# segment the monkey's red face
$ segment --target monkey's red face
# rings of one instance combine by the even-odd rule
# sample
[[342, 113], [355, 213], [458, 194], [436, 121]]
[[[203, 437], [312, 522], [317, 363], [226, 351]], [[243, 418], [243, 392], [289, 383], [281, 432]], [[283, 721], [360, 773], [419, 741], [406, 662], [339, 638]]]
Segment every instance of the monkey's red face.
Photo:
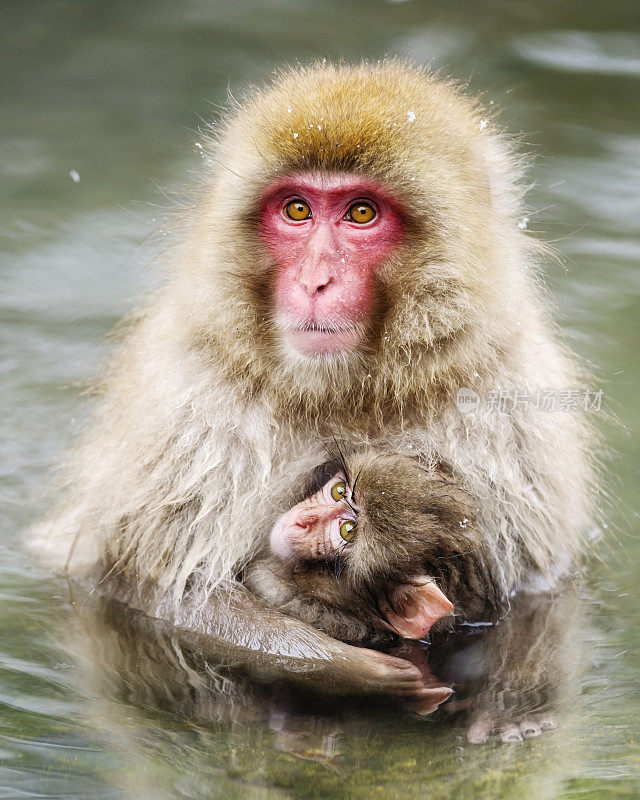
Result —
[[308, 561], [330, 559], [338, 553], [355, 538], [357, 524], [356, 511], [350, 503], [350, 492], [344, 473], [338, 473], [313, 495], [295, 506], [277, 520], [272, 531], [270, 540], [272, 551], [284, 561]]
[[284, 340], [294, 351], [307, 356], [321, 356], [354, 349], [366, 335], [375, 304], [376, 270], [398, 245], [402, 237], [402, 220], [399, 205], [381, 186], [360, 176], [345, 174], [312, 174], [289, 176], [273, 184], [264, 195], [261, 212], [261, 233], [277, 265], [275, 284], [275, 321]]

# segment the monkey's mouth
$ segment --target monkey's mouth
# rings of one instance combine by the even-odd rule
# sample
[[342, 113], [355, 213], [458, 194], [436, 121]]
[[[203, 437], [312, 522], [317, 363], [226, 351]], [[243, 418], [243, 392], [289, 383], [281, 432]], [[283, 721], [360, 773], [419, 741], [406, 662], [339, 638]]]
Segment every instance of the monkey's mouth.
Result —
[[361, 342], [364, 335], [364, 327], [361, 323], [347, 320], [337, 321], [299, 320], [294, 321], [278, 319], [280, 331], [286, 343], [298, 353], [308, 356], [316, 356], [329, 355], [352, 350]]

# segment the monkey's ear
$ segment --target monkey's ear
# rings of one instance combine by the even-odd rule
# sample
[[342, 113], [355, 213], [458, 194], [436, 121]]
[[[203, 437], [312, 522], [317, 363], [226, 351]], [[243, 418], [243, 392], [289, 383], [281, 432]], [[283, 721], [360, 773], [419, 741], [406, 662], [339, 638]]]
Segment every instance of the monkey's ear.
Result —
[[405, 638], [412, 639], [424, 638], [436, 621], [450, 613], [453, 609], [453, 605], [438, 587], [433, 579], [425, 578], [419, 578], [415, 584], [403, 584], [395, 589], [391, 598], [392, 607], [388, 607], [384, 609], [387, 621], [393, 630]]

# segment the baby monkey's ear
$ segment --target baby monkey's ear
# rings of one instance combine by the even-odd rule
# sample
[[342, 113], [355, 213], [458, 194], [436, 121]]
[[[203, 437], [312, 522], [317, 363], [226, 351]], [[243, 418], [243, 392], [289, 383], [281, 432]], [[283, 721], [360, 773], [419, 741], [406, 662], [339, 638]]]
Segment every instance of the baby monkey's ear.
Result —
[[424, 637], [438, 620], [453, 611], [453, 605], [438, 587], [433, 579], [422, 575], [413, 583], [399, 585], [389, 597], [390, 605], [383, 605], [382, 609], [390, 628], [403, 637], [409, 639], [419, 639]]

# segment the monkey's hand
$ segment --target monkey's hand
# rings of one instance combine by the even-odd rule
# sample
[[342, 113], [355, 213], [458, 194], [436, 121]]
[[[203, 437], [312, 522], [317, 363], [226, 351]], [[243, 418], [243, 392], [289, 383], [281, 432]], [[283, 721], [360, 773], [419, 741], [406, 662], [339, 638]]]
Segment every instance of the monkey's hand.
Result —
[[584, 626], [582, 600], [576, 586], [569, 583], [560, 591], [537, 594], [520, 593], [513, 596], [510, 612], [482, 634], [448, 636], [432, 643], [429, 654], [430, 663], [441, 678], [456, 685], [456, 700], [446, 706], [450, 712], [463, 714], [469, 743], [480, 744], [494, 737], [509, 743], [541, 736], [561, 725], [566, 711], [571, 708], [580, 689], [580, 665], [584, 663]]
[[521, 719], [506, 721], [495, 719], [490, 715], [481, 715], [476, 717], [468, 728], [467, 737], [470, 744], [483, 744], [493, 737], [499, 738], [503, 743], [517, 743], [526, 739], [535, 738], [548, 731], [554, 730], [559, 726], [552, 714], [529, 714]]

